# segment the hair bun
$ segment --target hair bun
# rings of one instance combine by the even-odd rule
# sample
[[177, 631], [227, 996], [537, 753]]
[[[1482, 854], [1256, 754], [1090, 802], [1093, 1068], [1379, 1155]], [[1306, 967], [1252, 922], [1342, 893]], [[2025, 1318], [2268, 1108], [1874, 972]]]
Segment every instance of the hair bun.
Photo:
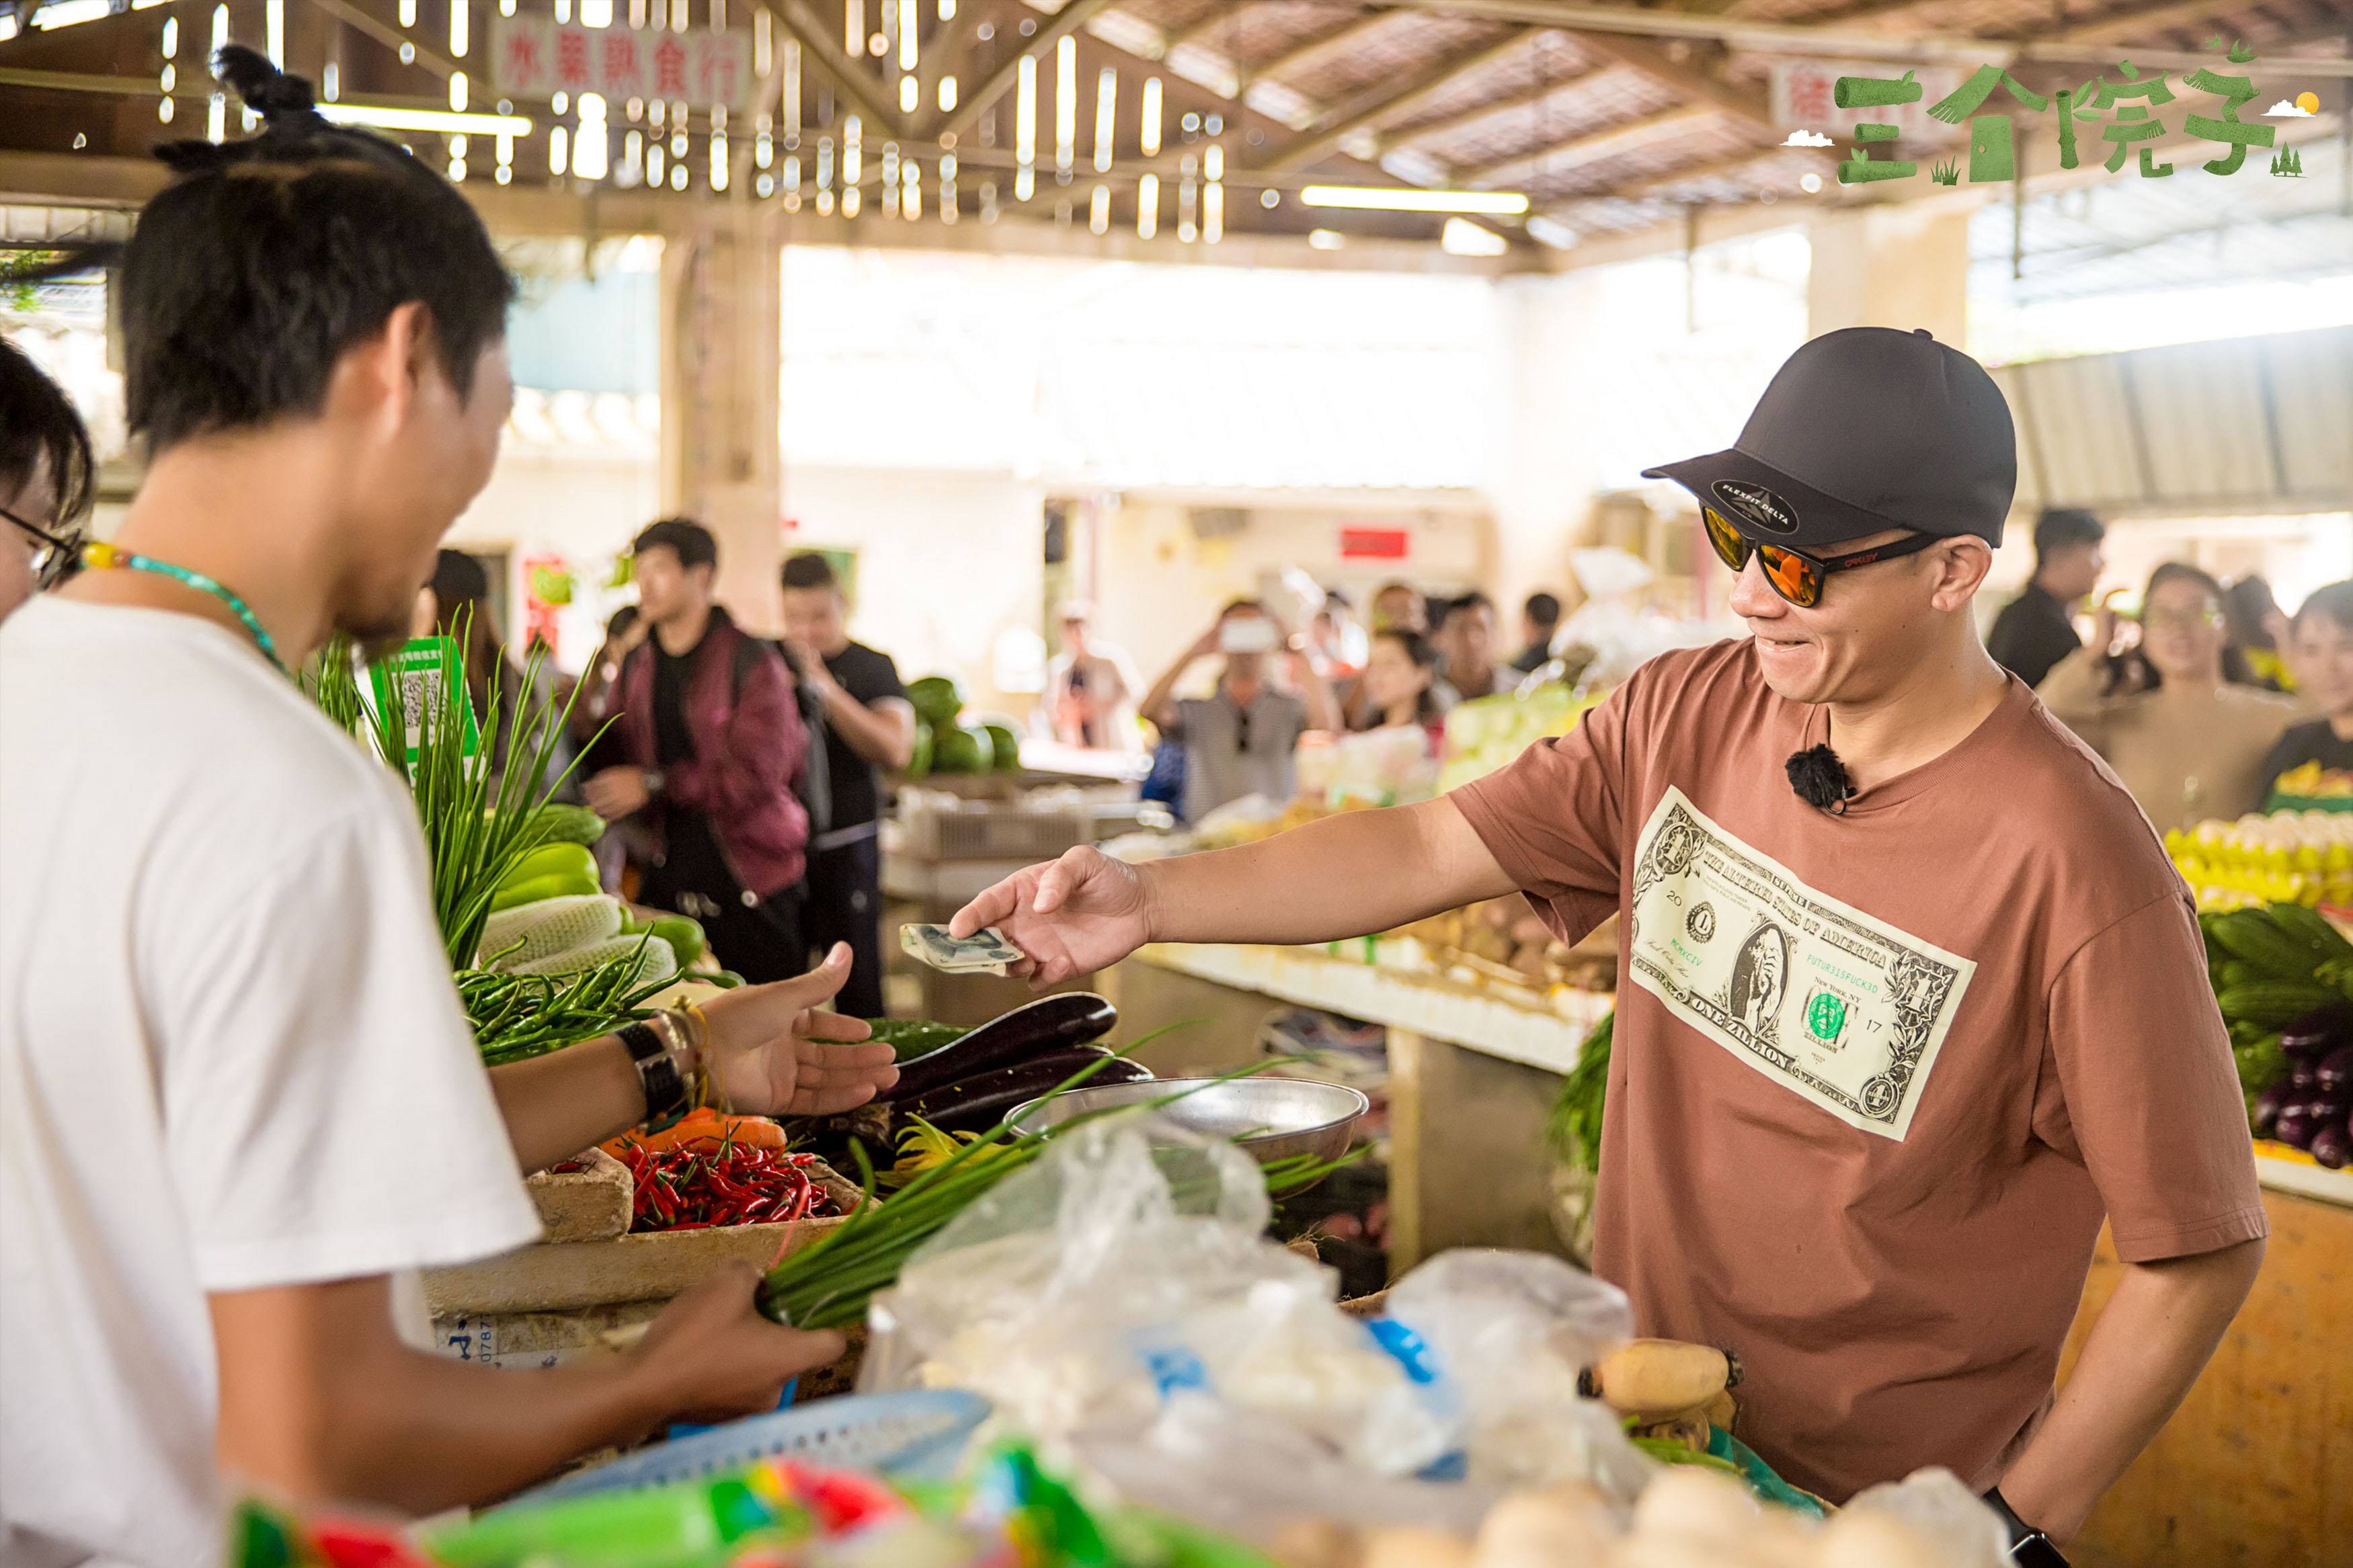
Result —
[[216, 72], [221, 80], [235, 89], [246, 107], [269, 121], [283, 117], [313, 116], [315, 100], [311, 84], [306, 79], [282, 72], [265, 56], [248, 46], [232, 43], [223, 45], [216, 56]]

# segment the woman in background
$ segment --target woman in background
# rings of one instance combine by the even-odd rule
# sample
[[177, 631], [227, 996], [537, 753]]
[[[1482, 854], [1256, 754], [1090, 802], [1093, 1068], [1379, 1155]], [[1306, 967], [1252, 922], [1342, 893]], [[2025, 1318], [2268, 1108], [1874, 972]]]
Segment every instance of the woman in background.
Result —
[[2322, 715], [2315, 721], [2288, 729], [2267, 757], [2263, 769], [2274, 795], [2270, 808], [2316, 803], [2327, 809], [2353, 810], [2353, 795], [2337, 792], [2353, 784], [2353, 580], [2323, 586], [2308, 596], [2297, 611], [2289, 637], [2299, 691]]
[[2235, 580], [2226, 589], [2223, 603], [2230, 647], [2241, 653], [2254, 683], [2276, 691], [2295, 691], [2296, 688], [2285, 654], [2291, 634], [2289, 619], [2278, 605], [2266, 579], [2252, 574]]
[[1439, 655], [1432, 644], [1419, 633], [1393, 626], [1374, 634], [1361, 681], [1366, 712], [1355, 728], [1364, 731], [1419, 724], [1425, 731], [1432, 755], [1442, 746], [1444, 709], [1437, 694]]
[[88, 430], [62, 390], [16, 345], [0, 337], [0, 515], [7, 538], [0, 542], [0, 619], [37, 593], [54, 585], [73, 569], [80, 544], [80, 525], [95, 497], [95, 462]]
[[2228, 643], [2223, 589], [2211, 575], [2190, 564], [2167, 562], [2152, 574], [2143, 603], [2138, 644], [2110, 658], [2117, 627], [2115, 613], [2102, 607], [2092, 644], [2059, 662], [2036, 690], [2043, 704], [2104, 757], [2160, 832], [2212, 818], [2232, 819], [2260, 807], [2270, 786], [2263, 771], [2265, 755], [2303, 710], [2295, 701], [2254, 686], [2242, 657]]

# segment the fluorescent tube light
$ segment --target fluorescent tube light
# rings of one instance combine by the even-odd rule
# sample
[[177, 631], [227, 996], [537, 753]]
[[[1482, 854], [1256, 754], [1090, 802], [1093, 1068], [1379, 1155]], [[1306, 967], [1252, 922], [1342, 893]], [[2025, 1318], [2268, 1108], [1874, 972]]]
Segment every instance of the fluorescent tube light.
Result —
[[1529, 202], [1525, 193], [1430, 190], [1398, 187], [1310, 185], [1299, 194], [1304, 205], [1317, 207], [1497, 216], [1519, 216], [1528, 211]]
[[448, 134], [529, 135], [533, 124], [527, 116], [421, 110], [363, 104], [347, 100], [316, 105], [317, 111], [330, 121], [383, 129]]
[[32, 14], [32, 25], [43, 30], [52, 30], [106, 17], [113, 13], [113, 0], [53, 0]]

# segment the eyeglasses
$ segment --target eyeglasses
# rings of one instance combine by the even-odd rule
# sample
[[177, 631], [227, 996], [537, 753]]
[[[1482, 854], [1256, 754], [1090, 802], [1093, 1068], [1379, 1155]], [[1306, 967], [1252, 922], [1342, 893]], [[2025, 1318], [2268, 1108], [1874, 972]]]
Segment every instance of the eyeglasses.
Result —
[[1820, 603], [1826, 578], [1832, 574], [1915, 553], [1940, 542], [1944, 536], [1922, 533], [1882, 546], [1827, 558], [1810, 555], [1788, 547], [1759, 543], [1742, 534], [1713, 509], [1702, 509], [1708, 538], [1718, 557], [1736, 574], [1744, 570], [1752, 553], [1760, 560], [1767, 581], [1778, 595], [1795, 606], [1812, 608]]
[[2225, 617], [2221, 610], [2210, 608], [2182, 611], [2166, 610], [2144, 610], [2141, 619], [2144, 626], [2149, 629], [2184, 631], [2202, 629], [2220, 630], [2225, 626]]
[[60, 533], [38, 526], [2, 508], [0, 517], [24, 532], [31, 542], [31, 562], [37, 591], [47, 591], [69, 574], [78, 562], [82, 542], [79, 530]]

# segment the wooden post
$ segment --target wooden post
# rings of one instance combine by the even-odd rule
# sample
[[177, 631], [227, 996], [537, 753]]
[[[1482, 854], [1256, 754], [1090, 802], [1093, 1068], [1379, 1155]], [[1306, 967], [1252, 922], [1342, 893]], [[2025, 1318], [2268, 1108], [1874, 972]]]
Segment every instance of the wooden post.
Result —
[[661, 493], [666, 512], [693, 517], [711, 530], [719, 542], [718, 597], [747, 629], [769, 633], [780, 625], [782, 536], [779, 410], [781, 274], [778, 233], [764, 209], [748, 203], [709, 202], [666, 238], [661, 277]]

